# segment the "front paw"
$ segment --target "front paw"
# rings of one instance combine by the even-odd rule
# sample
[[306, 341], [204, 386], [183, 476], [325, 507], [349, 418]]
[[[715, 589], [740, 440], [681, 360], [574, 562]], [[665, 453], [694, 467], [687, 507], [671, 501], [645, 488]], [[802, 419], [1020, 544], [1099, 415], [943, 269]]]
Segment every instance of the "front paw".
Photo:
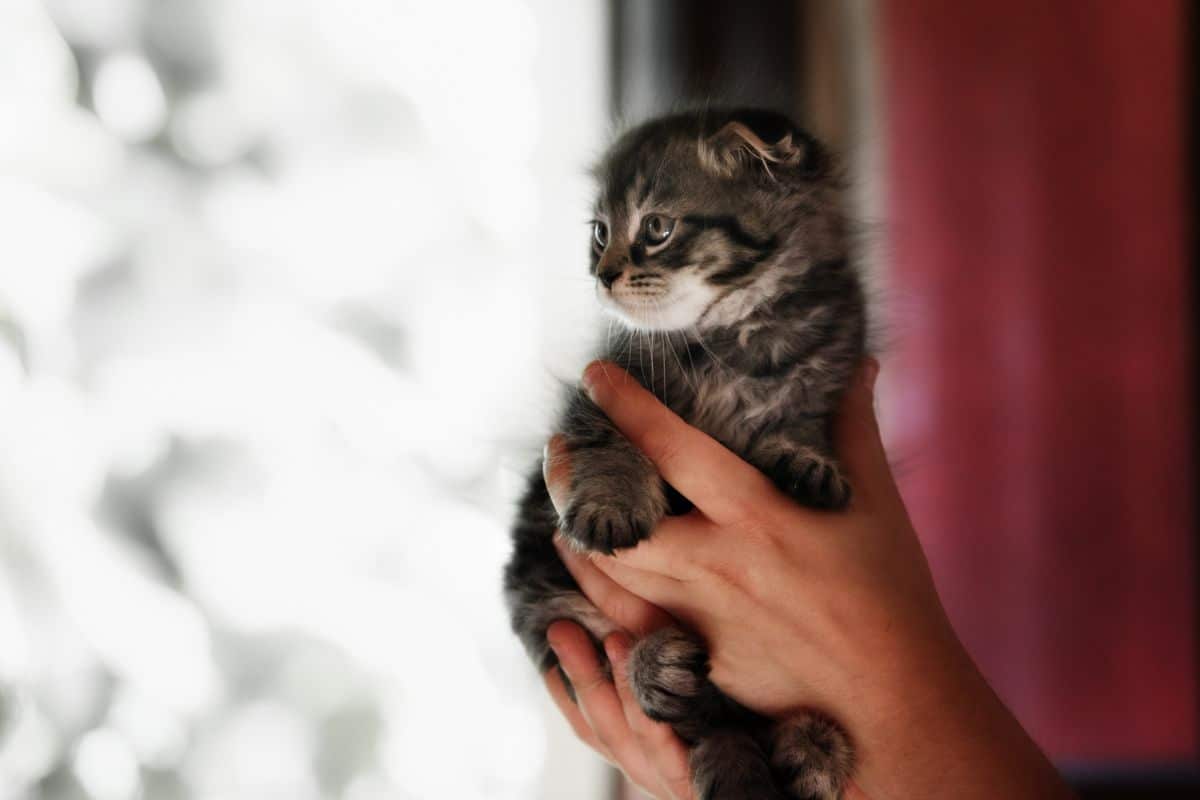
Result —
[[778, 487], [802, 504], [816, 509], [837, 510], [845, 508], [851, 499], [851, 488], [844, 478], [835, 460], [810, 450], [802, 450], [781, 459], [771, 471], [771, 476]]
[[667, 512], [668, 503], [661, 479], [655, 473], [644, 476], [582, 468], [573, 477], [571, 494], [567, 507], [561, 516], [560, 527], [562, 534], [578, 548], [610, 554], [616, 550], [635, 546], [649, 535]]
[[559, 521], [559, 528], [568, 541], [578, 549], [610, 554], [620, 548], [633, 547], [646, 538], [666, 514], [669, 505], [664, 483], [649, 459], [623, 440], [617, 440], [609, 446], [579, 447], [567, 453], [571, 471], [571, 488]]

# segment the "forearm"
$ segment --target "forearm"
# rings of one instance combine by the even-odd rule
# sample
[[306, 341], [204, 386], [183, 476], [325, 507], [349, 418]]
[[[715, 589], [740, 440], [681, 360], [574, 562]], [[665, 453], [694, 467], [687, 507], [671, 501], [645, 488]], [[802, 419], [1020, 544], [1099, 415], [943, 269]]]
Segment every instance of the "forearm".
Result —
[[890, 699], [880, 702], [865, 718], [859, 737], [860, 764], [855, 789], [859, 798], [874, 800], [953, 797], [957, 800], [1068, 799], [1074, 796], [1061, 777], [987, 683], [947, 625], [947, 639], [904, 674], [892, 674], [887, 692]]

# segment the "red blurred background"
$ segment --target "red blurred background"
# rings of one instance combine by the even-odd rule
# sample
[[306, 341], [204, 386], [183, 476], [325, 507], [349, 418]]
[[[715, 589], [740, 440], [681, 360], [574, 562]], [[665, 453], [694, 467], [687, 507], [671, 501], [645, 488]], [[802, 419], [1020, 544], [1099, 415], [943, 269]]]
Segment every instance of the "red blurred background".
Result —
[[896, 453], [913, 455], [903, 474], [903, 488], [956, 626], [996, 687], [1043, 746], [1061, 760], [1084, 763], [1193, 761], [1196, 751], [1191, 260], [1187, 248], [1184, 124], [1185, 10], [1180, 2], [1041, 3], [906, 1], [884, 3], [880, 30], [887, 115], [889, 282], [897, 335], [888, 360]]

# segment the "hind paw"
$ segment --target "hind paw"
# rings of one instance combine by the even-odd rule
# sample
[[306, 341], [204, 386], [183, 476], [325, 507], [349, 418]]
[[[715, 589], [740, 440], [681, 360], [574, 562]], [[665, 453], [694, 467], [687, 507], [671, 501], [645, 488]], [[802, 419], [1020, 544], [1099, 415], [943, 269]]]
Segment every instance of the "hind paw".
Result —
[[810, 712], [776, 723], [772, 731], [770, 762], [776, 777], [796, 800], [838, 800], [853, 767], [854, 753], [848, 736], [837, 723], [817, 713]]

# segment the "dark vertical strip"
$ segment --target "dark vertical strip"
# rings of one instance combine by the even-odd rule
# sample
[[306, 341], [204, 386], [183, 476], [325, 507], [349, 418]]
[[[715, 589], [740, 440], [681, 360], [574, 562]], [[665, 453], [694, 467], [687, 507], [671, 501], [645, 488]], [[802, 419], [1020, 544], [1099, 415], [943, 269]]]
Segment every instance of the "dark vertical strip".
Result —
[[680, 48], [687, 44], [678, 21], [687, 13], [687, 4], [681, 0], [614, 0], [613, 32], [615, 116], [627, 122], [635, 122], [672, 107], [683, 94], [684, 72], [687, 68], [687, 58]]
[[683, 106], [714, 104], [767, 107], [793, 114], [794, 110], [798, 4], [793, 0], [745, 0], [736, 4], [714, 0], [613, 0], [614, 110], [618, 116], [632, 122]]

